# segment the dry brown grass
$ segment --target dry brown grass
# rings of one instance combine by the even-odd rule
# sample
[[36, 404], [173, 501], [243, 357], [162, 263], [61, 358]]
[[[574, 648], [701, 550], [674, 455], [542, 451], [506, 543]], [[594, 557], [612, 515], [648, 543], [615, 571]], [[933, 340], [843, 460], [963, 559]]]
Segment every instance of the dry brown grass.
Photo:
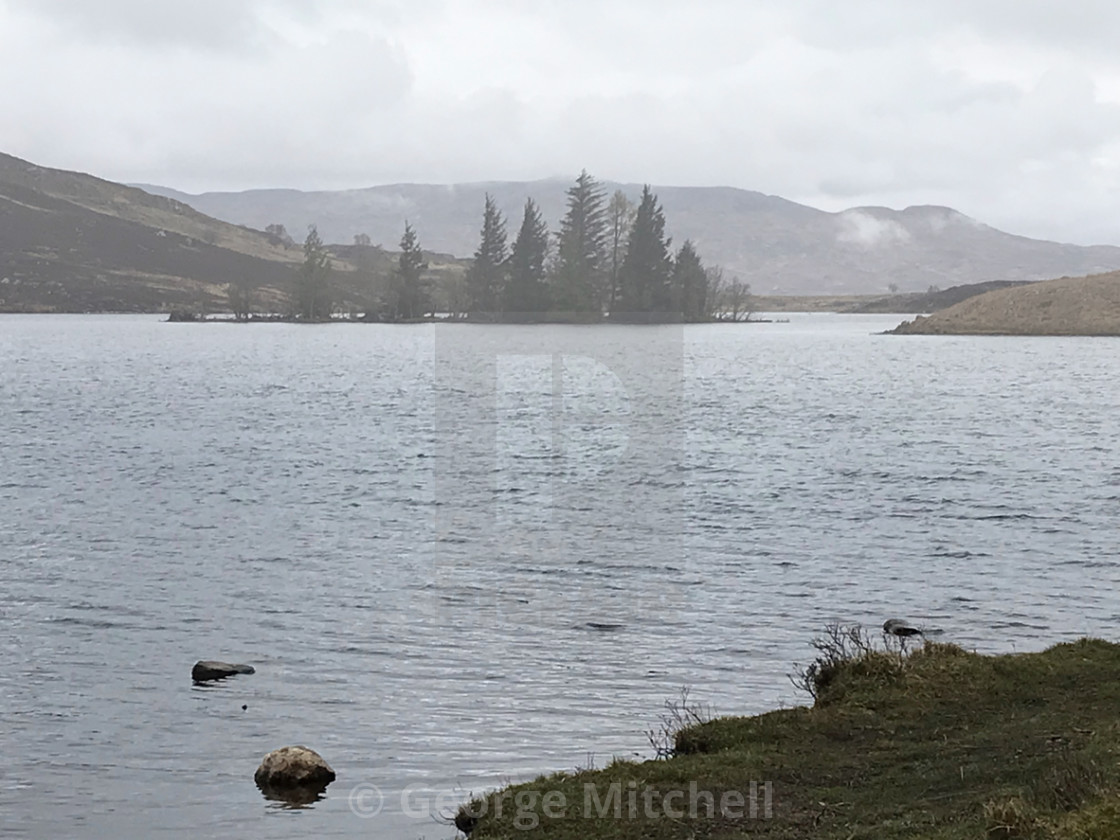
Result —
[[926, 317], [904, 323], [894, 331], [898, 334], [955, 335], [1065, 335], [1110, 336], [1120, 335], [1120, 271], [1072, 279], [1068, 277], [983, 294]]

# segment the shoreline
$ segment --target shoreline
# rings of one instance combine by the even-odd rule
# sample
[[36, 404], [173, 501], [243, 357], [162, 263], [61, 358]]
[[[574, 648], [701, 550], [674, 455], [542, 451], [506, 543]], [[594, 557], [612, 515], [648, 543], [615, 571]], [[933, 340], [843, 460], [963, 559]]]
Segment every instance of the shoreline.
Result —
[[605, 768], [556, 773], [472, 798], [454, 817], [455, 826], [474, 840], [513, 837], [577, 840], [588, 837], [659, 838], [771, 836], [785, 838], [923, 838], [953, 840], [976, 837], [1105, 838], [1120, 836], [1120, 770], [1113, 756], [1120, 750], [1120, 728], [1112, 713], [1120, 702], [1120, 645], [1092, 639], [1056, 644], [1040, 652], [982, 655], [943, 643], [877, 646], [858, 628], [828, 628], [816, 662], [801, 671], [794, 683], [813, 693], [813, 705], [781, 709], [754, 716], [707, 719], [687, 704], [668, 704], [662, 734], [672, 739], [664, 758], [637, 762], [616, 759]]

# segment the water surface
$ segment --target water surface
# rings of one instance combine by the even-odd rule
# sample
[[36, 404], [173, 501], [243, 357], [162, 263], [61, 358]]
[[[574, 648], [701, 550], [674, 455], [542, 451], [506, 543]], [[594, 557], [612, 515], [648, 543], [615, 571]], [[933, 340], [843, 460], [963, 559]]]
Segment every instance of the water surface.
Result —
[[[719, 713], [751, 713], [801, 701], [786, 677], [826, 621], [878, 623], [895, 614], [943, 628], [947, 638], [982, 651], [1033, 650], [1087, 633], [1113, 639], [1120, 616], [1114, 523], [1120, 497], [1120, 347], [1114, 339], [883, 337], [897, 316], [790, 316], [790, 323], [659, 328], [164, 324], [149, 316], [0, 316], [0, 744], [0, 835], [39, 837], [452, 837], [431, 815], [437, 792], [456, 798], [541, 772], [650, 752], [644, 733], [682, 684]], [[251, 775], [265, 751], [300, 742], [323, 752], [340, 776], [323, 801], [307, 811], [284, 811], [260, 797]], [[258, 672], [211, 688], [192, 687], [189, 667], [199, 657], [251, 662]], [[349, 791], [372, 784], [385, 795], [381, 813], [364, 821], [352, 812]]]

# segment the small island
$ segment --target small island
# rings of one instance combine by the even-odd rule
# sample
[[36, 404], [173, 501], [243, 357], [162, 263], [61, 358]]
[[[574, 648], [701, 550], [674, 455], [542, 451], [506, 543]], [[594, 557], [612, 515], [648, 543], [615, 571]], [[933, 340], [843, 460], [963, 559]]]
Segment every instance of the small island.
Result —
[[[647, 184], [636, 206], [619, 190], [608, 199], [599, 182], [584, 170], [567, 191], [567, 210], [555, 235], [550, 232], [535, 201], [527, 198], [517, 232], [510, 245], [505, 219], [491, 195], [485, 197], [477, 249], [469, 261], [446, 260], [442, 272], [432, 272], [415, 227], [406, 220], [395, 261], [365, 235], [356, 236], [353, 246], [328, 246], [312, 225], [303, 244], [303, 256], [280, 314], [256, 315], [253, 286], [236, 282], [226, 285], [226, 295], [235, 321], [279, 320], [308, 323], [331, 322], [341, 312], [346, 320], [383, 323], [412, 323], [431, 320], [494, 323], [688, 323], [750, 320], [750, 286], [734, 277], [724, 278], [721, 268], [705, 266], [695, 245], [689, 239], [675, 249], [666, 234], [666, 218], [659, 200]], [[197, 313], [175, 311], [170, 320], [207, 320]], [[281, 226], [270, 226], [268, 233], [295, 246]]]
[[488, 794], [463, 806], [454, 822], [474, 840], [515, 837], [572, 840], [587, 838], [802, 838], [806, 840], [1028, 838], [1120, 838], [1120, 734], [1115, 717], [1120, 704], [1120, 645], [1089, 639], [1057, 645], [1041, 653], [983, 656], [951, 644], [929, 643], [883, 649], [855, 628], [834, 628], [816, 643], [819, 658], [793, 679], [815, 696], [813, 705], [759, 715], [706, 720], [693, 709], [675, 707], [677, 727], [665, 759], [637, 763], [618, 759], [602, 769], [557, 774]]

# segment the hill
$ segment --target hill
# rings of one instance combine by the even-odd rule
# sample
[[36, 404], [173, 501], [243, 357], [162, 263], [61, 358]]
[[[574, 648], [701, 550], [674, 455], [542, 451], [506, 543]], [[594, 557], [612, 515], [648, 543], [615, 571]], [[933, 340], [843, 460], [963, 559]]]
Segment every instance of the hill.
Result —
[[[77, 172], [46, 168], [0, 153], [0, 312], [156, 312], [180, 309], [195, 311], [229, 311], [228, 284], [235, 283], [247, 288], [256, 311], [284, 311], [303, 255], [301, 247], [287, 239], [210, 217], [180, 201]], [[393, 270], [396, 254], [379, 248], [332, 248], [335, 293], [340, 309], [364, 309], [374, 277]], [[439, 290], [452, 289], [465, 270], [463, 263], [446, 255], [424, 252], [430, 266], [428, 274]]]
[[282, 290], [290, 285], [301, 252], [287, 249], [265, 234], [213, 219], [177, 201], [79, 173], [44, 168], [7, 155], [0, 155], [0, 311], [105, 311], [150, 312], [185, 306], [201, 308], [225, 305], [224, 284], [236, 280], [259, 290], [262, 301], [278, 300]]
[[[884, 294], [892, 285], [907, 293], [988, 281], [1030, 281], [1120, 269], [1120, 248], [1109, 246], [1086, 247], [1036, 240], [1001, 232], [947, 207], [917, 206], [898, 211], [880, 207], [857, 207], [834, 214], [758, 192], [722, 187], [660, 187], [655, 188], [667, 214], [668, 232], [677, 243], [692, 238], [707, 263], [719, 265], [750, 283], [757, 294]], [[388, 246], [397, 242], [406, 219], [414, 224], [427, 248], [467, 257], [476, 249], [485, 193], [492, 194], [515, 231], [526, 197], [534, 198], [554, 231], [563, 214], [567, 181], [553, 179], [540, 181], [437, 185], [400, 184], [342, 191], [259, 190], [191, 195], [161, 187], [145, 186], [148, 191], [177, 199], [217, 218], [262, 229], [279, 223], [296, 232], [315, 222], [328, 241], [347, 242], [361, 232]], [[606, 190], [622, 189], [632, 200], [639, 196], [640, 185], [606, 182]]]
[[930, 313], [940, 311], [967, 299], [998, 289], [1024, 285], [1027, 281], [992, 281], [992, 282], [963, 285], [935, 291], [892, 295], [862, 302], [845, 310], [852, 313]]
[[893, 331], [897, 334], [962, 335], [1120, 335], [1120, 271], [1073, 279], [1068, 277], [1018, 287], [1001, 289], [976, 296], [929, 316], [905, 322]]
[[995, 281], [987, 283], [969, 284], [931, 292], [906, 293], [878, 295], [752, 296], [751, 302], [753, 310], [759, 312], [826, 312], [852, 314], [911, 314], [936, 312], [966, 299], [995, 289], [1023, 285], [1026, 281]]

